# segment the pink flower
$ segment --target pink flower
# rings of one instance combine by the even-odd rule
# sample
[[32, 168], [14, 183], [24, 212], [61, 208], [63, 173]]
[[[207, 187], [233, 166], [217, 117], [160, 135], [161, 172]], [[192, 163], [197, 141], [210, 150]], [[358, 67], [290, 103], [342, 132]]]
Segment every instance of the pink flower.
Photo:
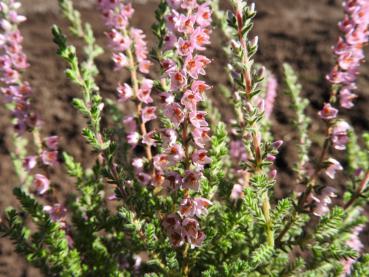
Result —
[[202, 173], [200, 172], [192, 171], [188, 170], [185, 172], [185, 176], [183, 179], [183, 188], [190, 189], [195, 190], [193, 191], [198, 191], [199, 187], [199, 183], [201, 176], [202, 178]]
[[181, 8], [185, 9], [192, 10], [196, 8], [197, 8], [198, 4], [197, 5], [197, 0], [182, 0], [181, 3]]
[[209, 85], [208, 85], [203, 81], [199, 80], [195, 80], [192, 84], [191, 86], [191, 90], [194, 92], [197, 92], [201, 94], [205, 93], [205, 91], [211, 88]]
[[141, 86], [139, 90], [138, 91], [137, 98], [142, 102], [146, 104], [152, 103], [153, 101], [153, 100], [150, 95], [153, 87], [154, 82], [152, 80], [148, 79], [144, 79], [141, 83]]
[[193, 58], [192, 59], [192, 55], [188, 55], [185, 61], [185, 67], [186, 71], [192, 78], [197, 79], [199, 74], [201, 75], [205, 75], [206, 71], [205, 73], [204, 67], [211, 62], [210, 61], [210, 60], [206, 58], [207, 57], [201, 55], [197, 55]]
[[140, 137], [140, 134], [137, 132], [129, 132], [127, 135], [127, 140], [128, 144], [132, 145], [133, 147], [137, 145], [139, 141]]
[[111, 46], [114, 50], [115, 51], [121, 52], [125, 51], [129, 48], [131, 47], [132, 42], [130, 38], [126, 36], [123, 36], [120, 32], [115, 29], [112, 29], [110, 32], [106, 33], [108, 37], [110, 40]]
[[117, 88], [117, 92], [119, 101], [121, 102], [125, 102], [130, 99], [133, 95], [133, 91], [131, 87], [126, 83], [122, 84], [124, 85], [119, 84]]
[[206, 27], [210, 25], [211, 23], [211, 17], [212, 13], [209, 7], [208, 3], [205, 3], [198, 7], [198, 8], [196, 16], [196, 23], [202, 27]]
[[202, 51], [206, 49], [204, 46], [205, 45], [210, 44], [210, 39], [209, 35], [203, 28], [199, 27], [195, 29], [195, 30], [191, 35], [191, 42], [193, 46], [196, 50]]
[[178, 173], [174, 172], [171, 172], [167, 174], [163, 184], [164, 187], [170, 191], [177, 191], [180, 187], [182, 183], [182, 179]]
[[173, 49], [176, 45], [177, 43], [177, 37], [172, 33], [168, 33], [164, 38], [164, 43], [163, 50], [165, 51]]
[[190, 34], [193, 32], [194, 28], [194, 24], [196, 20], [196, 17], [191, 15], [190, 16], [186, 16], [186, 15], [181, 14], [176, 18], [175, 27], [176, 27], [178, 32], [181, 32], [186, 34]]
[[341, 89], [339, 95], [340, 99], [340, 103], [341, 107], [348, 109], [352, 108], [354, 105], [352, 101], [356, 99], [358, 95], [351, 93], [350, 89], [346, 88]]
[[115, 70], [119, 70], [123, 68], [128, 66], [128, 61], [127, 56], [122, 53], [113, 53], [113, 59], [115, 66]]
[[207, 213], [208, 208], [212, 203], [207, 199], [199, 197], [200, 198], [193, 198], [195, 199], [189, 198], [184, 198], [181, 203], [180, 206], [179, 211], [182, 216], [187, 217], [191, 217], [195, 216], [199, 217], [202, 215]]
[[179, 104], [175, 103], [172, 103], [165, 108], [164, 112], [165, 116], [167, 116], [175, 126], [177, 129], [179, 126], [184, 120], [185, 115]]
[[151, 176], [148, 174], [143, 172], [139, 172], [137, 175], [137, 178], [142, 185], [147, 185], [149, 184], [151, 180]]
[[194, 128], [192, 132], [192, 136], [196, 145], [201, 148], [205, 148], [205, 147], [210, 141], [210, 135], [209, 137], [210, 128], [206, 127], [202, 127], [200, 128]]
[[35, 156], [27, 156], [23, 161], [23, 167], [26, 171], [30, 171], [37, 165], [37, 161]]
[[192, 160], [194, 164], [201, 165], [209, 164], [211, 161], [211, 160], [207, 155], [207, 151], [205, 150], [196, 150], [192, 155]]
[[146, 41], [145, 42], [146, 37], [142, 30], [140, 29], [135, 28], [131, 28], [131, 33], [134, 43], [136, 57], [138, 61], [139, 65], [139, 68], [140, 72], [145, 74], [149, 73], [149, 70], [151, 66], [151, 62], [148, 59], [148, 51]]
[[50, 183], [47, 177], [41, 174], [37, 174], [34, 176], [33, 185], [33, 186], [36, 191], [39, 195], [43, 195], [49, 188]]
[[58, 221], [62, 223], [63, 226], [66, 224], [62, 221], [64, 221], [67, 213], [67, 211], [65, 207], [62, 205], [57, 203], [52, 206], [47, 205], [42, 209], [47, 213], [48, 213], [51, 219], [52, 220], [56, 222]]
[[134, 158], [132, 162], [132, 165], [137, 173], [140, 172], [142, 172], [144, 168], [144, 160], [141, 158]]
[[325, 103], [325, 104], [322, 110], [318, 112], [318, 114], [322, 119], [329, 120], [336, 118], [338, 113], [338, 110], [332, 107], [330, 103]]
[[145, 123], [152, 120], [156, 119], [157, 117], [155, 113], [156, 111], [156, 107], [154, 106], [146, 106], [148, 107], [144, 107], [142, 111], [142, 122]]
[[154, 136], [155, 136], [156, 132], [155, 130], [149, 132], [143, 136], [142, 143], [150, 146], [155, 146], [156, 144], [156, 140]]
[[170, 232], [178, 230], [180, 230], [181, 226], [181, 224], [179, 216], [176, 214], [168, 214], [164, 219], [162, 223], [163, 227]]
[[335, 177], [336, 171], [342, 171], [343, 169], [343, 168], [340, 163], [336, 160], [332, 158], [331, 158], [327, 160], [328, 165], [325, 171], [325, 172], [329, 178], [334, 179]]
[[204, 111], [197, 111], [199, 112], [194, 111], [190, 113], [190, 121], [192, 125], [196, 128], [207, 127], [208, 125], [208, 124], [205, 117], [207, 113]]
[[182, 223], [182, 228], [184, 236], [188, 237], [196, 237], [199, 229], [199, 224], [197, 220], [193, 218], [185, 218]]
[[201, 95], [190, 90], [187, 90], [184, 94], [181, 100], [181, 104], [185, 106], [188, 110], [195, 110], [198, 102], [202, 100], [202, 99]]
[[185, 153], [183, 148], [182, 145], [178, 144], [174, 144], [167, 149], [165, 153], [167, 154], [172, 161], [176, 163], [182, 161], [185, 156]]
[[171, 81], [171, 90], [173, 91], [180, 90], [186, 86], [187, 80], [183, 72], [179, 71], [174, 71], [176, 72], [170, 72], [169, 74]]
[[238, 200], [243, 198], [244, 196], [243, 187], [239, 184], [235, 184], [232, 189], [230, 197], [233, 200]]
[[59, 137], [57, 136], [52, 136], [45, 138], [44, 141], [46, 145], [46, 147], [50, 150], [57, 150], [59, 142]]
[[42, 150], [41, 156], [42, 162], [46, 165], [52, 166], [56, 166], [58, 163], [58, 151], [48, 151], [44, 150], [43, 152]]
[[177, 66], [175, 62], [171, 59], [166, 59], [161, 62], [161, 66], [164, 72], [170, 74], [168, 73], [173, 72], [177, 70]]
[[347, 122], [343, 121], [338, 121], [334, 127], [333, 126], [331, 137], [334, 148], [338, 150], [342, 150], [346, 149], [346, 145], [348, 142], [348, 135], [347, 133], [350, 128], [350, 126]]
[[179, 37], [177, 46], [178, 54], [182, 56], [187, 56], [193, 53], [194, 47], [193, 43], [189, 40], [185, 40], [182, 38], [180, 38]]
[[155, 156], [154, 157], [154, 162], [153, 160], [154, 167], [158, 170], [164, 170], [171, 166], [171, 162], [168, 155], [166, 154], [159, 154]]

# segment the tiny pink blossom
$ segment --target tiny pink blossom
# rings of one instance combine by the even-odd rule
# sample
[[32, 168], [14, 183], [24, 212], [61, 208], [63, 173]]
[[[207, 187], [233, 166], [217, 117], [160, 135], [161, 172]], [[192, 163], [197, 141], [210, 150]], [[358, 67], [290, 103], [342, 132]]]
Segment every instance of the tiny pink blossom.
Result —
[[190, 121], [192, 125], [196, 128], [207, 127], [208, 125], [208, 124], [205, 117], [207, 113], [204, 111], [194, 111], [190, 113]]
[[210, 44], [210, 39], [209, 35], [203, 28], [199, 27], [200, 28], [196, 28], [194, 32], [191, 35], [191, 42], [193, 46], [196, 50], [202, 51], [206, 49], [205, 46], [205, 45]]
[[197, 92], [201, 94], [205, 93], [205, 91], [211, 88], [209, 85], [208, 85], [203, 81], [199, 80], [195, 80], [192, 84], [191, 86], [191, 90], [194, 92]]
[[153, 160], [154, 167], [158, 170], [164, 170], [171, 166], [171, 162], [168, 155], [166, 154], [159, 154], [154, 156], [154, 162]]
[[210, 129], [211, 128], [206, 127], [202, 127], [200, 128], [194, 128], [192, 132], [192, 136], [196, 145], [201, 148], [204, 148], [210, 141], [211, 140], [209, 135]]
[[140, 138], [140, 134], [137, 132], [131, 132], [127, 134], [127, 140], [128, 144], [133, 145], [131, 146], [136, 146], [138, 143]]
[[35, 156], [27, 156], [23, 161], [23, 168], [27, 171], [29, 171], [33, 169], [37, 164], [37, 160]]
[[151, 176], [148, 174], [143, 172], [139, 172], [137, 175], [137, 178], [139, 182], [143, 185], [147, 185], [149, 184], [151, 180]]
[[56, 166], [58, 163], [58, 151], [51, 151], [44, 150], [41, 154], [41, 159], [44, 164], [50, 166]]
[[179, 104], [175, 103], [172, 103], [165, 108], [164, 112], [165, 116], [167, 116], [175, 126], [177, 129], [179, 126], [184, 120], [185, 115]]
[[187, 90], [182, 97], [181, 102], [181, 104], [185, 106], [188, 110], [195, 110], [198, 102], [202, 100], [202, 99], [201, 95], [190, 90]]
[[172, 191], [177, 191], [180, 187], [182, 183], [182, 180], [179, 174], [175, 172], [171, 172], [167, 174], [165, 179], [163, 185], [167, 190]]
[[43, 210], [50, 215], [51, 220], [57, 222], [57, 221], [62, 223], [64, 227], [65, 223], [62, 221], [64, 221], [67, 213], [67, 209], [62, 205], [58, 203], [57, 203], [52, 206], [47, 205], [45, 206], [44, 206]]
[[184, 40], [183, 38], [179, 38], [178, 41], [177, 46], [178, 54], [182, 56], [187, 56], [193, 53], [194, 47], [193, 43], [189, 40]]
[[212, 161], [211, 160], [207, 155], [207, 151], [205, 150], [196, 150], [192, 155], [192, 160], [194, 164], [203, 165], [208, 164]]
[[137, 97], [140, 101], [146, 104], [152, 103], [153, 101], [153, 100], [150, 95], [153, 87], [154, 82], [152, 80], [148, 79], [144, 79], [141, 83], [141, 86], [139, 90], [138, 89]]
[[198, 8], [196, 16], [196, 23], [202, 27], [206, 27], [210, 25], [211, 23], [211, 17], [212, 13], [209, 7], [208, 3], [205, 3], [198, 7]]
[[113, 53], [113, 59], [115, 66], [115, 70], [119, 70], [123, 68], [128, 66], [128, 60], [127, 56], [122, 53]]
[[187, 80], [184, 73], [180, 71], [173, 71], [175, 72], [170, 72], [169, 74], [171, 82], [171, 90], [173, 91], [180, 90], [186, 86]]
[[347, 122], [343, 121], [338, 121], [334, 127], [332, 128], [332, 132], [331, 137], [334, 148], [338, 150], [342, 150], [346, 149], [346, 145], [348, 142], [348, 132], [350, 128], [350, 126]]
[[330, 103], [325, 103], [323, 108], [322, 110], [318, 112], [318, 114], [322, 119], [329, 120], [336, 118], [338, 113], [338, 110], [332, 107]]
[[182, 161], [185, 156], [185, 153], [183, 148], [182, 145], [178, 144], [174, 144], [167, 149], [165, 153], [169, 156], [170, 160], [171, 160], [175, 163]]
[[37, 194], [42, 195], [46, 192], [49, 188], [50, 183], [47, 177], [41, 174], [35, 174], [33, 182], [33, 186], [37, 193]]
[[124, 85], [119, 84], [117, 88], [117, 92], [119, 101], [121, 102], [125, 102], [130, 99], [133, 95], [133, 91], [131, 87], [126, 83], [122, 84]]
[[59, 142], [59, 137], [57, 136], [50, 136], [44, 139], [44, 140], [46, 147], [50, 150], [57, 150]]
[[328, 165], [325, 171], [325, 172], [329, 178], [334, 179], [336, 174], [336, 171], [342, 171], [343, 169], [343, 168], [340, 163], [336, 160], [332, 158], [331, 158], [327, 160]]
[[150, 146], [155, 146], [156, 144], [156, 140], [154, 136], [155, 136], [157, 132], [154, 130], [155, 131], [151, 131], [144, 135], [142, 139], [142, 143]]
[[142, 111], [142, 122], [145, 123], [149, 121], [151, 121], [157, 118], [156, 114], [156, 107], [154, 106], [146, 106], [148, 107], [144, 107]]
[[340, 99], [340, 103], [341, 107], [348, 109], [350, 109], [354, 106], [353, 101], [354, 100], [358, 97], [356, 96], [358, 95], [351, 93], [350, 89], [346, 88], [342, 88], [344, 89], [341, 89], [339, 95]]
[[198, 191], [199, 187], [199, 183], [201, 176], [202, 178], [202, 173], [200, 172], [188, 170], [185, 172], [185, 176], [183, 179], [183, 188], [191, 189], [195, 191]]

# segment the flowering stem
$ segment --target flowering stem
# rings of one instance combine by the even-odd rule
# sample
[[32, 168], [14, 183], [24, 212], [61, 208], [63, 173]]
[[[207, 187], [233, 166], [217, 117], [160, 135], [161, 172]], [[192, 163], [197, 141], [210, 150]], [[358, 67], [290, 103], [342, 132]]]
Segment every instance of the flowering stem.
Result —
[[[137, 98], [139, 88], [136, 65], [135, 66], [134, 57], [132, 51], [129, 47], [126, 52], [128, 57], [130, 71], [133, 90], [136, 97]], [[142, 137], [143, 135], [144, 137], [147, 133], [146, 125], [145, 124], [141, 119], [142, 103], [136, 103], [136, 108], [137, 118], [139, 122]], [[152, 159], [152, 154], [151, 147], [150, 145], [146, 145], [145, 149], [147, 158], [150, 162]], [[127, 32], [128, 31], [124, 30], [124, 35], [127, 36]]]
[[347, 209], [354, 204], [357, 199], [361, 196], [361, 194], [369, 182], [369, 170], [368, 170], [365, 175], [363, 180], [361, 182], [356, 192], [350, 200], [344, 206], [345, 211]]

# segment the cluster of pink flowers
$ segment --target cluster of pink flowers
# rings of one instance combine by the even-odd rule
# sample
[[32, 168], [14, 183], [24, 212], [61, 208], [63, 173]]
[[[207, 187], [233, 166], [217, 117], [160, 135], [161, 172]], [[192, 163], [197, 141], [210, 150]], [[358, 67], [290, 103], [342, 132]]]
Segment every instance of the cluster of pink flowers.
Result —
[[[335, 87], [331, 88], [339, 93], [341, 107], [349, 109], [354, 106], [353, 101], [357, 96], [351, 91], [356, 89], [356, 80], [359, 73], [360, 64], [364, 57], [363, 47], [369, 40], [369, 2], [364, 0], [346, 0], [343, 5], [345, 13], [344, 19], [339, 23], [339, 27], [343, 34], [339, 39], [337, 44], [334, 48], [334, 53], [337, 57], [337, 62], [335, 66], [327, 76], [327, 80]], [[331, 142], [334, 148], [338, 150], [344, 150], [348, 141], [348, 131], [351, 129], [348, 123], [341, 120], [337, 121], [338, 109], [332, 106], [332, 103], [325, 103], [322, 109], [318, 114], [323, 119], [330, 122], [330, 130]], [[333, 179], [335, 170], [343, 170], [338, 161], [334, 160], [334, 163], [330, 163], [326, 171], [327, 175]]]
[[[18, 133], [22, 134], [27, 130], [33, 130], [38, 124], [38, 120], [32, 110], [30, 97], [32, 90], [28, 82], [22, 81], [21, 75], [22, 71], [29, 67], [22, 45], [23, 37], [18, 29], [18, 25], [27, 19], [22, 15], [18, 14], [18, 10], [21, 6], [20, 2], [13, 0], [6, 0], [0, 2], [0, 27], [2, 31], [0, 35], [0, 49], [1, 53], [0, 58], [0, 80], [2, 84], [1, 91], [4, 97], [6, 103], [10, 103], [15, 106], [12, 111], [12, 115], [15, 120], [15, 128]], [[38, 155], [30, 155], [23, 159], [23, 167], [26, 172], [30, 173], [40, 164], [39, 168], [53, 167], [58, 164], [58, 136], [45, 137], [41, 145], [36, 145], [39, 150]], [[43, 174], [38, 173], [31, 175], [33, 179], [31, 190], [40, 196], [44, 195], [50, 188], [50, 180]], [[50, 213], [52, 220], [59, 221], [63, 218], [57, 215], [61, 214], [61, 211], [66, 211], [64, 207], [60, 204], [55, 204], [53, 207], [49, 206], [44, 207], [46, 212]]]
[[[98, 3], [101, 11], [104, 16], [105, 23], [109, 30], [106, 34], [109, 40], [110, 46], [113, 51], [113, 59], [116, 71], [127, 67], [131, 72], [131, 85], [127, 83], [119, 84], [117, 88], [118, 101], [124, 103], [130, 100], [135, 102], [137, 110], [137, 115], [127, 116], [123, 121], [127, 135], [127, 141], [134, 148], [140, 143], [146, 145], [149, 153], [154, 143], [150, 136], [153, 135], [146, 132], [146, 124], [151, 121], [157, 118], [156, 111], [156, 107], [151, 104], [155, 101], [151, 95], [154, 83], [153, 81], [144, 77], [139, 79], [137, 69], [142, 74], [148, 74], [150, 69], [151, 63], [148, 58], [148, 52], [147, 45], [143, 31], [139, 29], [131, 27], [129, 21], [135, 11], [130, 3], [125, 4], [119, 0], [99, 0]], [[137, 171], [140, 180], [147, 180], [146, 176]], [[150, 159], [151, 154], [146, 157]]]
[[21, 71], [25, 69], [29, 66], [26, 55], [24, 54], [22, 46], [23, 37], [18, 29], [18, 25], [26, 20], [25, 17], [17, 12], [21, 5], [19, 2], [12, 0], [9, 0], [0, 2], [0, 13], [1, 17], [0, 26], [2, 32], [0, 36], [0, 81], [4, 84], [0, 90], [6, 103], [12, 103], [12, 113], [15, 120], [15, 127], [18, 132], [22, 133], [28, 129], [33, 129], [37, 122], [36, 116], [31, 112], [30, 105], [31, 88], [29, 84], [21, 80]]
[[179, 175], [170, 168], [179, 164], [184, 166], [184, 175], [179, 178], [179, 183], [175, 188], [184, 189], [184, 197], [180, 204], [178, 212], [167, 216], [163, 224], [174, 246], [178, 247], [186, 242], [193, 246], [199, 246], [206, 236], [200, 229], [198, 218], [207, 211], [207, 207], [212, 203], [208, 200], [200, 197], [194, 199], [190, 195], [191, 191], [200, 192], [200, 180], [203, 174], [204, 167], [211, 162], [206, 149], [210, 141], [208, 123], [206, 119], [206, 112], [198, 109], [200, 103], [203, 99], [203, 93], [211, 87], [199, 78], [206, 73], [205, 68], [211, 62], [205, 55], [200, 54], [210, 42], [211, 10], [208, 2], [201, 4], [196, 1], [184, 1], [168, 0], [167, 3], [171, 9], [165, 18], [167, 30], [164, 40], [163, 52], [173, 52], [175, 57], [162, 59], [161, 64], [163, 73], [162, 82], [169, 83], [168, 90], [161, 93], [161, 102], [163, 106], [164, 114], [173, 124], [174, 133], [179, 134], [174, 146], [170, 146], [162, 153], [155, 156], [154, 161], [155, 169], [162, 174], [165, 180], [171, 180], [173, 175]]
[[346, 0], [344, 3], [345, 17], [339, 24], [339, 29], [343, 32], [343, 36], [339, 38], [337, 45], [334, 48], [334, 52], [337, 57], [337, 63], [330, 73], [327, 78], [332, 84], [339, 85], [339, 93], [341, 106], [348, 109], [354, 106], [352, 102], [357, 96], [350, 91], [356, 89], [356, 79], [359, 72], [360, 63], [364, 58], [363, 46], [369, 41], [369, 2], [365, 0]]
[[[210, 161], [206, 148], [210, 140], [209, 134], [210, 129], [206, 120], [206, 112], [198, 110], [198, 103], [202, 100], [204, 92], [211, 87], [199, 79], [200, 75], [205, 75], [205, 67], [211, 62], [206, 56], [196, 53], [204, 50], [209, 41], [211, 18], [211, 11], [208, 3], [199, 4], [195, 1], [166, 1], [172, 10], [166, 17], [167, 34], [164, 39], [163, 53], [169, 51], [174, 53], [173, 58], [160, 60], [163, 73], [161, 80], [164, 89], [159, 95], [152, 95], [154, 82], [146, 77], [139, 78], [137, 70], [143, 75], [148, 74], [151, 63], [148, 59], [148, 52], [143, 31], [129, 26], [129, 20], [132, 16], [133, 10], [131, 4], [123, 4], [122, 1], [99, 0], [98, 2], [106, 23], [111, 30], [107, 33], [113, 53], [113, 58], [116, 69], [128, 68], [131, 72], [131, 85], [126, 83], [118, 85], [117, 91], [120, 102], [134, 101], [137, 113], [126, 117], [123, 122], [127, 136], [127, 142], [133, 146], [141, 145], [146, 147], [146, 157], [135, 157], [132, 162], [137, 180], [143, 185], [148, 185], [162, 188], [169, 193], [180, 189], [184, 190], [185, 197], [180, 205], [180, 209], [187, 205], [192, 205], [194, 210], [203, 210], [211, 203], [204, 198], [190, 198], [190, 190], [198, 192], [203, 169]], [[198, 246], [205, 236], [199, 229], [195, 216], [200, 216], [203, 212], [178, 212], [176, 218], [181, 219], [181, 223], [169, 228], [170, 224], [165, 225], [174, 245], [179, 246], [185, 241]], [[173, 127], [147, 131], [148, 123], [157, 119], [157, 104], [163, 111], [163, 115], [171, 121]], [[152, 156], [151, 151], [155, 150], [159, 143], [163, 150]], [[174, 235], [181, 235], [180, 243], [175, 243]], [[184, 166], [183, 171], [179, 171], [175, 168]], [[179, 233], [178, 225], [183, 227]]]

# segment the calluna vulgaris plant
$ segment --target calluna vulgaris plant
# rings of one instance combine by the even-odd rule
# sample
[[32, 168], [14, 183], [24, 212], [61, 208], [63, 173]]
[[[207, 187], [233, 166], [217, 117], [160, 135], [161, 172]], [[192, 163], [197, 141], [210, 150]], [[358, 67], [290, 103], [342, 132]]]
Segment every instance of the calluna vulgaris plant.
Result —
[[[13, 191], [21, 205], [21, 209], [8, 208], [1, 222], [0, 232], [14, 242], [17, 251], [47, 276], [365, 276], [369, 276], [369, 257], [360, 237], [367, 221], [365, 210], [369, 197], [369, 132], [358, 136], [348, 122], [338, 116], [339, 108], [350, 109], [354, 107], [356, 81], [364, 54], [363, 48], [369, 41], [369, 0], [348, 0], [343, 2], [345, 18], [338, 24], [342, 34], [333, 48], [336, 64], [326, 78], [331, 86], [331, 95], [318, 114], [325, 124], [324, 141], [318, 156], [311, 155], [310, 120], [305, 111], [309, 103], [301, 94], [302, 89], [291, 66], [284, 65], [285, 91], [295, 116], [292, 122], [297, 132], [295, 143], [298, 153], [294, 168], [296, 177], [294, 185], [305, 188], [278, 200], [274, 193], [278, 173], [274, 164], [283, 141], [272, 138], [270, 118], [279, 86], [274, 75], [253, 60], [258, 48], [258, 38], [250, 35], [256, 14], [255, 5], [241, 0], [229, 0], [230, 11], [221, 10], [217, 1], [187, 0], [161, 0], [155, 13], [156, 22], [151, 29], [157, 39], [153, 50], [148, 46], [144, 32], [132, 25], [134, 10], [129, 0], [98, 0], [96, 4], [106, 27], [107, 48], [111, 53], [115, 75], [127, 70], [131, 77], [116, 84], [116, 99], [103, 99], [96, 77], [100, 74], [94, 60], [104, 51], [96, 42], [91, 25], [83, 23], [71, 0], [59, 0], [60, 12], [68, 22], [70, 33], [84, 42], [81, 55], [77, 55], [77, 49], [69, 44], [61, 29], [54, 25], [52, 31], [58, 54], [66, 63], [66, 76], [81, 90], [81, 97], [74, 99], [72, 105], [87, 119], [82, 134], [95, 153], [96, 161], [92, 168], [85, 168], [68, 153], [58, 154], [59, 139], [56, 135], [44, 137], [41, 117], [36, 116], [32, 103], [37, 88], [32, 88], [22, 75], [30, 66], [22, 49], [22, 36], [17, 26], [27, 19], [18, 13], [21, 4], [15, 0], [1, 0], [0, 5], [0, 76], [2, 100], [11, 115], [14, 126], [12, 158], [20, 186]], [[226, 84], [210, 84], [207, 70], [213, 63], [206, 50], [214, 32], [223, 39], [223, 56], [228, 63], [225, 71], [230, 79]], [[73, 197], [65, 201], [55, 193], [50, 167], [63, 167], [75, 181]], [[211, 102], [220, 93], [235, 116], [230, 122], [223, 122], [220, 113]], [[103, 115], [109, 123], [109, 129], [100, 123]], [[333, 157], [341, 150], [347, 155], [339, 155], [341, 162]], [[28, 227], [29, 219], [33, 221], [32, 227]]]

